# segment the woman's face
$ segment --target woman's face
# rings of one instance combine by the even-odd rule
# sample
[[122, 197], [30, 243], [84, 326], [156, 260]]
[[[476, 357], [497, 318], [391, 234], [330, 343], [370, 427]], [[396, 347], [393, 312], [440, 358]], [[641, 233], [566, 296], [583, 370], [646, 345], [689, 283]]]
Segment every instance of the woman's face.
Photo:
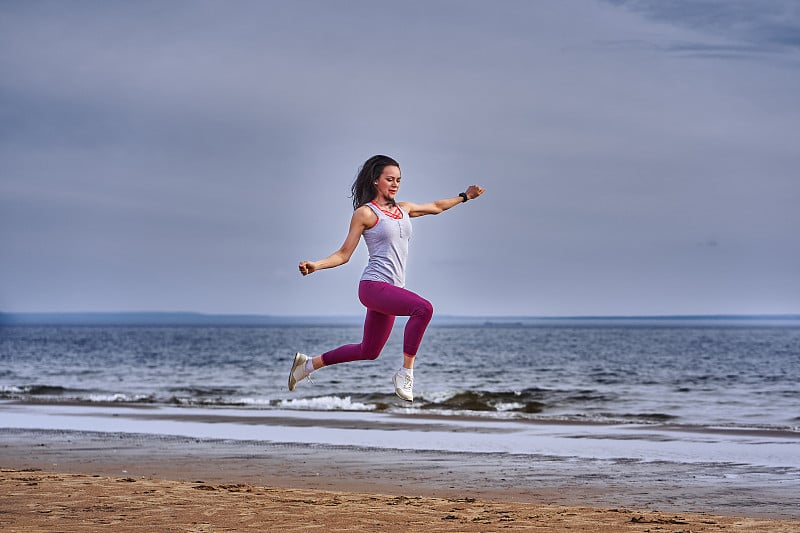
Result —
[[385, 166], [381, 174], [375, 182], [376, 195], [376, 199], [382, 199], [394, 201], [395, 196], [399, 190], [401, 179], [401, 175], [399, 167], [395, 166]]

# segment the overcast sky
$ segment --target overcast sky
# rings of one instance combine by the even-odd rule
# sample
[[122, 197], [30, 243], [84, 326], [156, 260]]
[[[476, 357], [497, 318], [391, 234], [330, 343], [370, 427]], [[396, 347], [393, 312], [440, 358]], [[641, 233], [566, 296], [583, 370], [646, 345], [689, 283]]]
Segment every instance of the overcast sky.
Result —
[[306, 315], [361, 314], [355, 290], [367, 256], [363, 242], [349, 264], [302, 278], [296, 267], [301, 259], [322, 259], [342, 245], [352, 211], [349, 188], [361, 162], [382, 152], [400, 161], [404, 182], [398, 198], [418, 203], [456, 195], [474, 182], [487, 188], [485, 196], [440, 215], [415, 219], [407, 286], [431, 300], [440, 315], [623, 315], [800, 312], [800, 6], [795, 0], [468, 1], [284, 1], [0, 2], [0, 311], [177, 311]]

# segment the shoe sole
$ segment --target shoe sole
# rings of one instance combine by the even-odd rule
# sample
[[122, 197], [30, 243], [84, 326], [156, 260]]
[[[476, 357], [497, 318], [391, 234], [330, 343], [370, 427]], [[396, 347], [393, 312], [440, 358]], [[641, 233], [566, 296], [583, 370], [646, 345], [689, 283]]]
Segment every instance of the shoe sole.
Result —
[[307, 357], [304, 360], [301, 353], [297, 352], [295, 355], [292, 366], [290, 371], [288, 383], [288, 387], [289, 391], [293, 391], [295, 388], [298, 381], [294, 379], [294, 372], [301, 364], [305, 364]]

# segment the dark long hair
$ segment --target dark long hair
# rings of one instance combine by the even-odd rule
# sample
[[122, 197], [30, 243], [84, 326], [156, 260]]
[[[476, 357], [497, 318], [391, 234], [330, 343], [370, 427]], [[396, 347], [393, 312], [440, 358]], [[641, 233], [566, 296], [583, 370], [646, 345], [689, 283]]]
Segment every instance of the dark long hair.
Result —
[[374, 183], [382, 173], [386, 166], [397, 166], [399, 169], [399, 163], [390, 157], [383, 155], [375, 155], [370, 158], [360, 167], [356, 178], [351, 188], [354, 210], [374, 199], [376, 189]]

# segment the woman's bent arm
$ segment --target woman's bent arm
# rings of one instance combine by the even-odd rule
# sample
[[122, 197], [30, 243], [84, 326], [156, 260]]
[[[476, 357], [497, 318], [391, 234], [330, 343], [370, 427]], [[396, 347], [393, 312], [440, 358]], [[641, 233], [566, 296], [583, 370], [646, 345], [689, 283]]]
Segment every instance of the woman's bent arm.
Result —
[[375, 215], [369, 207], [363, 206], [355, 211], [351, 219], [349, 230], [346, 238], [340, 249], [324, 259], [313, 261], [302, 261], [299, 265], [299, 270], [301, 274], [305, 276], [318, 270], [337, 267], [348, 262], [355, 250], [357, 246], [363, 231], [374, 225], [375, 219]]

